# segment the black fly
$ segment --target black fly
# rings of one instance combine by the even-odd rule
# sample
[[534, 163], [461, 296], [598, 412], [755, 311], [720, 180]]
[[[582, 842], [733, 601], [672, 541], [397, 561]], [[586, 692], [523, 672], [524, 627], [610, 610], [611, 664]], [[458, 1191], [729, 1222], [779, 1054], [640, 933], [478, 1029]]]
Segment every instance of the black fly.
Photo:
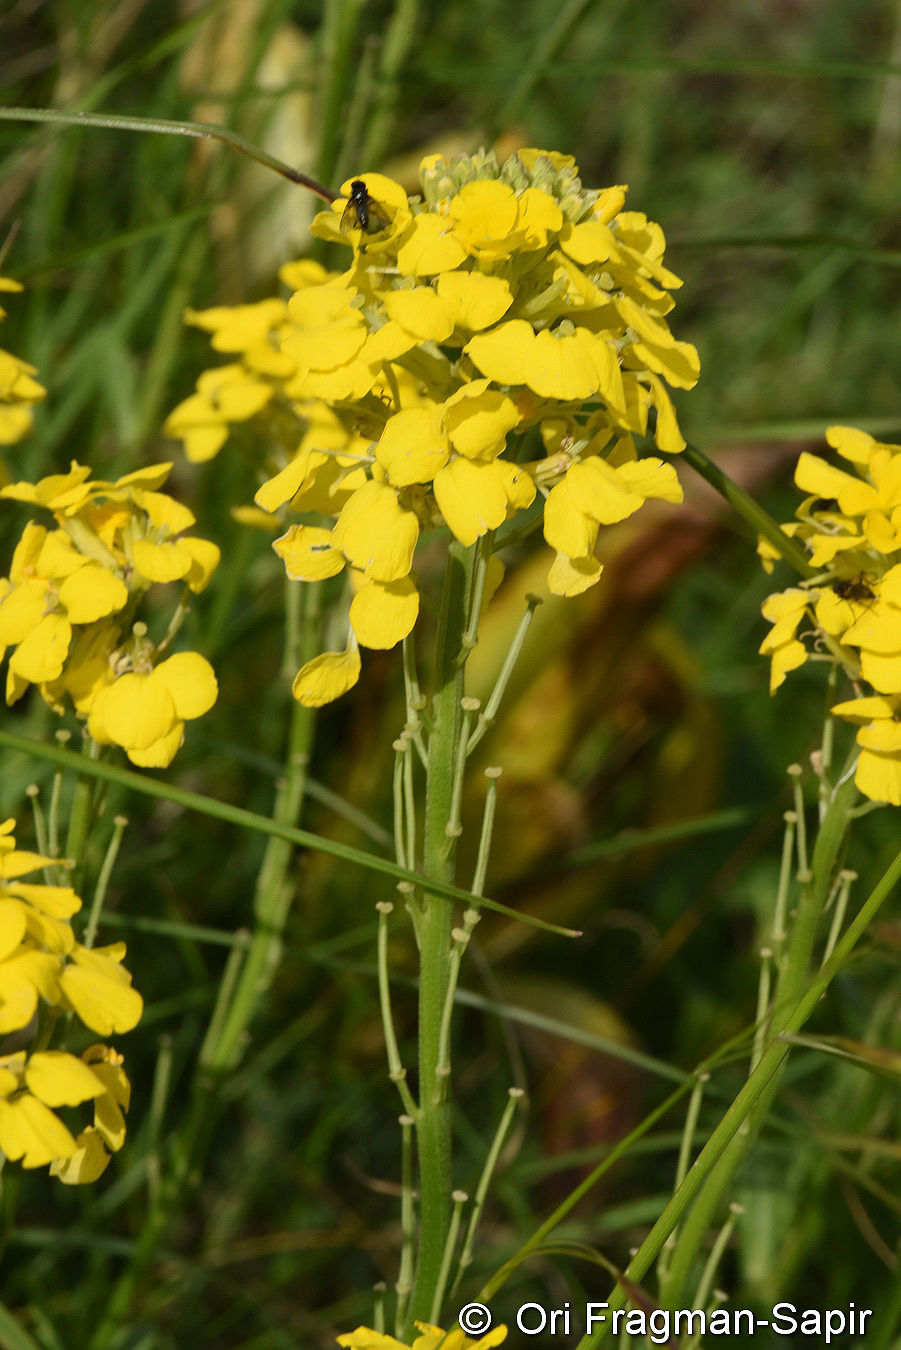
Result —
[[370, 196], [364, 180], [352, 180], [350, 196], [340, 220], [340, 229], [346, 233], [358, 228], [363, 234], [376, 234], [389, 227], [390, 221], [384, 209]]
[[860, 603], [875, 600], [876, 596], [874, 591], [861, 578], [840, 579], [832, 583], [832, 589], [837, 596], [843, 600]]

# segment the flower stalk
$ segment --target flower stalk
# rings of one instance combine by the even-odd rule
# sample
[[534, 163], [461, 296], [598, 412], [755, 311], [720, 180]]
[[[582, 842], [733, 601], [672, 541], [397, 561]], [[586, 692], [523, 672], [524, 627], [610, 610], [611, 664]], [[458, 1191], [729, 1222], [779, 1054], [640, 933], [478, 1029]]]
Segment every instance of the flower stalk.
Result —
[[[410, 1321], [430, 1318], [433, 1298], [439, 1284], [451, 1214], [452, 1183], [449, 1086], [450, 1066], [442, 1052], [444, 1012], [452, 973], [453, 909], [437, 897], [424, 893], [418, 925], [420, 952], [419, 1014], [419, 1112], [417, 1120], [420, 1202], [418, 1265], [410, 1305]], [[454, 882], [456, 841], [445, 829], [452, 816], [454, 786], [463, 720], [462, 711], [465, 650], [461, 641], [465, 629], [474, 553], [454, 543], [448, 554], [436, 648], [432, 711], [434, 720], [429, 738], [426, 776], [423, 875], [450, 884]]]

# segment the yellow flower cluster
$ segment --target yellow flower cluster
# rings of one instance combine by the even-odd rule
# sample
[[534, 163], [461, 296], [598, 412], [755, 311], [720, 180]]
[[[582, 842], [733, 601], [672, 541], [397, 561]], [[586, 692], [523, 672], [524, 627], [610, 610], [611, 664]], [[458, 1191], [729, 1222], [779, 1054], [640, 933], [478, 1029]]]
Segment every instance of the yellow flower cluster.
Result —
[[[56, 860], [15, 848], [12, 819], [0, 824], [0, 1035], [20, 1047], [0, 1058], [0, 1151], [26, 1168], [46, 1166], [67, 1185], [93, 1181], [104, 1171], [111, 1153], [122, 1147], [130, 1090], [119, 1053], [104, 1044], [91, 1045], [80, 1057], [65, 1051], [44, 1048], [53, 1021], [62, 1013], [74, 1013], [88, 1028], [103, 1035], [131, 1030], [139, 1021], [144, 1005], [121, 963], [125, 955], [124, 943], [90, 950], [77, 942], [69, 921], [82, 904], [71, 888], [20, 880], [40, 867], [56, 865]], [[93, 1120], [75, 1136], [54, 1110], [93, 1102]]]
[[[0, 445], [11, 445], [22, 439], [31, 428], [33, 417], [33, 405], [45, 397], [46, 391], [34, 378], [36, 370], [32, 365], [0, 348]], [[0, 276], [0, 292], [19, 292], [22, 288], [19, 283]], [[5, 317], [6, 311], [0, 306], [0, 321]]]
[[341, 694], [359, 675], [358, 645], [389, 649], [410, 633], [420, 608], [413, 556], [422, 531], [443, 523], [465, 547], [519, 515], [525, 528], [540, 518], [554, 554], [548, 585], [556, 595], [576, 595], [596, 582], [602, 569], [593, 552], [600, 527], [628, 518], [651, 497], [682, 500], [675, 470], [657, 457], [638, 458], [634, 439], [652, 428], [659, 449], [671, 454], [685, 447], [665, 384], [689, 389], [699, 376], [696, 349], [672, 336], [666, 320], [679, 279], [663, 266], [664, 233], [640, 212], [624, 210], [625, 189], [584, 190], [570, 157], [530, 150], [499, 164], [492, 154], [422, 162], [422, 197], [410, 199], [395, 181], [373, 172], [344, 185], [345, 194], [312, 223], [315, 235], [354, 247], [348, 270], [332, 274], [308, 260], [282, 269], [291, 299], [189, 313], [188, 320], [210, 331], [214, 348], [239, 359], [201, 375], [196, 392], [170, 414], [165, 430], [183, 440], [190, 459], [206, 460], [222, 446], [230, 424], [256, 418], [269, 442], [281, 446], [287, 462], [257, 493], [256, 504], [271, 513], [286, 505], [306, 517], [274, 544], [291, 579], [318, 581], [348, 568], [353, 592], [348, 650], [319, 656], [298, 673], [293, 692], [304, 704], [317, 705]]
[[[837, 704], [830, 711], [857, 724], [858, 759], [855, 780], [861, 792], [873, 800], [901, 805], [901, 446], [880, 443], [863, 431], [841, 425], [828, 428], [826, 441], [850, 466], [845, 470], [818, 456], [802, 453], [796, 469], [795, 482], [808, 495], [798, 508], [795, 521], [783, 526], [785, 532], [806, 545], [813, 566], [824, 570], [814, 581], [769, 596], [763, 605], [763, 615], [774, 625], [759, 650], [771, 656], [771, 692], [780, 687], [788, 672], [800, 666], [812, 655], [837, 662], [854, 682], [860, 696]], [[759, 548], [769, 571], [777, 552], [767, 543]], [[869, 685], [872, 693], [859, 693], [861, 681]]]
[[353, 1332], [338, 1337], [336, 1342], [347, 1350], [491, 1350], [505, 1340], [508, 1329], [503, 1325], [498, 1325], [481, 1337], [470, 1337], [458, 1326], [446, 1332], [434, 1325], [418, 1322], [416, 1326], [420, 1333], [413, 1341], [410, 1347], [393, 1336], [364, 1327], [358, 1327]]
[[184, 739], [184, 721], [201, 716], [214, 704], [218, 690], [211, 665], [198, 653], [184, 652], [159, 660], [174, 635], [181, 609], [163, 640], [153, 643], [143, 622], [135, 620], [138, 604], [152, 583], [181, 581], [194, 593], [204, 589], [221, 556], [215, 544], [183, 533], [195, 522], [190, 510], [159, 490], [172, 465], [161, 464], [136, 471], [113, 482], [90, 481], [90, 469], [73, 462], [70, 472], [45, 478], [34, 485], [23, 481], [1, 489], [0, 495], [46, 508], [54, 514], [57, 529], [29, 522], [15, 551], [8, 578], [0, 578], [0, 657], [11, 647], [5, 698], [13, 704], [32, 683], [53, 708], [62, 714], [69, 699], [96, 743], [121, 745], [135, 764], [146, 767], [168, 766]]

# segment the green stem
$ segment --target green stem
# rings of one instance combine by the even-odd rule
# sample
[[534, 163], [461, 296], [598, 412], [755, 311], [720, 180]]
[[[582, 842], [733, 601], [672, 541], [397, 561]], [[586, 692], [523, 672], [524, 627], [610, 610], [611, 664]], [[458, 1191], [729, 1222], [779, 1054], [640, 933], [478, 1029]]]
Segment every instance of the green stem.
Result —
[[317, 169], [320, 177], [330, 178], [337, 162], [348, 97], [347, 93], [353, 70], [355, 35], [362, 7], [361, 0], [327, 0], [323, 10], [321, 28], [319, 119], [319, 150]]
[[0, 120], [26, 121], [152, 133], [160, 133], [198, 139], [212, 139], [224, 144], [295, 183], [308, 189], [326, 201], [333, 201], [338, 195], [319, 182], [299, 172], [233, 131], [216, 124], [86, 112], [78, 110], [39, 109], [9, 106], [0, 108]]
[[[74, 867], [67, 882], [77, 893], [80, 889], [83, 872], [84, 854], [93, 817], [94, 783], [89, 776], [79, 775], [75, 788], [65, 846], [65, 856], [74, 861]], [[100, 753], [100, 747], [86, 735], [82, 743], [82, 755], [94, 761]]]
[[361, 162], [366, 167], [380, 163], [391, 142], [402, 67], [415, 39], [419, 9], [419, 0], [395, 0], [393, 13], [385, 31], [375, 90], [375, 103], [368, 115], [366, 132], [361, 155]]
[[[775, 1009], [779, 1015], [778, 1028], [760, 1061], [720, 1121], [679, 1189], [667, 1205], [624, 1273], [625, 1278], [633, 1283], [640, 1282], [660, 1251], [668, 1235], [690, 1207], [721, 1160], [727, 1156], [731, 1144], [762, 1100], [767, 1106], [790, 1049], [789, 1037], [804, 1025], [901, 877], [901, 855], [900, 851], [846, 930], [830, 959], [806, 986], [802, 995], [787, 1010], [783, 1004]], [[597, 1332], [582, 1338], [576, 1350], [592, 1350], [606, 1339], [605, 1328], [599, 1328]], [[628, 1297], [621, 1286], [614, 1290], [610, 1300], [610, 1313], [625, 1306]], [[825, 861], [826, 846], [814, 850], [814, 874]], [[827, 837], [831, 846], [835, 823], [830, 822]], [[687, 1223], [681, 1238], [684, 1242], [688, 1228]], [[609, 1333], [612, 1317], [606, 1325]]]
[[[830, 895], [836, 863], [850, 821], [849, 812], [858, 793], [852, 781], [846, 780], [834, 793], [814, 845], [811, 870], [803, 882], [776, 993], [776, 1003], [769, 1029], [770, 1044], [787, 1029], [786, 1013], [798, 1000], [808, 980], [819, 923]], [[777, 1092], [781, 1077], [781, 1067], [773, 1075], [723, 1153], [687, 1219], [677, 1244], [667, 1278], [660, 1288], [663, 1307], [678, 1308], [688, 1278], [711, 1225], [737, 1170], [749, 1150]]]
[[[257, 883], [254, 904], [255, 924], [249, 950], [221, 1031], [214, 1045], [205, 1046], [201, 1058], [201, 1068], [218, 1076], [228, 1072], [235, 1067], [241, 1055], [243, 1039], [261, 995], [270, 983], [277, 960], [292, 893], [288, 872], [294, 848], [287, 840], [269, 837]], [[307, 763], [313, 737], [314, 713], [295, 702], [292, 708], [288, 751], [284, 775], [277, 789], [273, 818], [280, 824], [296, 826], [303, 800]]]
[[734, 509], [755, 534], [761, 534], [770, 541], [803, 578], [814, 576], [816, 571], [811, 565], [802, 548], [784, 532], [776, 521], [746, 492], [735, 483], [716, 465], [696, 447], [688, 443], [679, 457], [694, 468]]
[[[419, 921], [420, 961], [419, 1004], [419, 1078], [417, 1132], [420, 1197], [419, 1252], [416, 1276], [408, 1314], [409, 1321], [430, 1319], [435, 1291], [439, 1284], [450, 1218], [452, 1182], [449, 1086], [449, 1064], [442, 1064], [442, 1023], [451, 973], [453, 909], [426, 892]], [[467, 601], [474, 553], [453, 545], [448, 558], [436, 650], [432, 729], [429, 737], [425, 802], [423, 874], [428, 878], [447, 883], [454, 881], [455, 839], [447, 835], [446, 826], [451, 817], [454, 780], [462, 725], [461, 701], [464, 690], [464, 650], [460, 642], [466, 626]]]

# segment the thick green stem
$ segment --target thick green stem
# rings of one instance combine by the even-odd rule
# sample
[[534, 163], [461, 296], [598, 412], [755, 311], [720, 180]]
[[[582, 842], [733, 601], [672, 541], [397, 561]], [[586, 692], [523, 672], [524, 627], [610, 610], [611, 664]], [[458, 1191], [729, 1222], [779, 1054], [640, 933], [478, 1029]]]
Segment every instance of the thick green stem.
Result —
[[[825, 815], [814, 846], [811, 871], [804, 880], [786, 951], [768, 1036], [769, 1044], [788, 1029], [787, 1021], [808, 980], [819, 923], [829, 897], [838, 857], [850, 820], [849, 813], [857, 794], [852, 781], [846, 780], [835, 792]], [[772, 1077], [712, 1171], [684, 1225], [666, 1279], [661, 1288], [662, 1306], [673, 1308], [680, 1306], [688, 1278], [709, 1229], [738, 1169], [748, 1152], [777, 1092], [782, 1074], [781, 1068]]]
[[[453, 907], [425, 893], [420, 921], [419, 1044], [419, 1110], [417, 1124], [420, 1200], [419, 1251], [415, 1283], [409, 1310], [410, 1320], [426, 1320], [431, 1316], [433, 1297], [439, 1283], [451, 1213], [452, 1182], [449, 1083], [449, 1065], [442, 1062], [442, 1021], [451, 972]], [[448, 560], [436, 650], [434, 694], [432, 700], [433, 724], [429, 739], [425, 809], [423, 874], [434, 881], [451, 882], [454, 876], [455, 841], [445, 830], [451, 815], [457, 749], [462, 729], [463, 665], [464, 652], [461, 639], [466, 627], [466, 605], [472, 561], [471, 555], [453, 545]]]
[[[812, 981], [807, 980], [817, 923], [849, 821], [855, 790], [850, 782], [843, 782], [836, 790], [814, 846], [811, 872], [806, 880], [794, 923], [771, 1022], [768, 1047], [624, 1273], [631, 1283], [640, 1282], [676, 1225], [686, 1216], [660, 1298], [663, 1307], [681, 1306], [685, 1283], [714, 1215], [772, 1102], [790, 1049], [788, 1037], [804, 1025], [830, 983], [901, 876], [900, 853], [850, 925], [831, 958]], [[612, 1320], [597, 1332], [583, 1338], [576, 1350], [590, 1350], [607, 1340]], [[610, 1312], [623, 1308], [629, 1298], [621, 1285], [614, 1289], [610, 1302]]]

